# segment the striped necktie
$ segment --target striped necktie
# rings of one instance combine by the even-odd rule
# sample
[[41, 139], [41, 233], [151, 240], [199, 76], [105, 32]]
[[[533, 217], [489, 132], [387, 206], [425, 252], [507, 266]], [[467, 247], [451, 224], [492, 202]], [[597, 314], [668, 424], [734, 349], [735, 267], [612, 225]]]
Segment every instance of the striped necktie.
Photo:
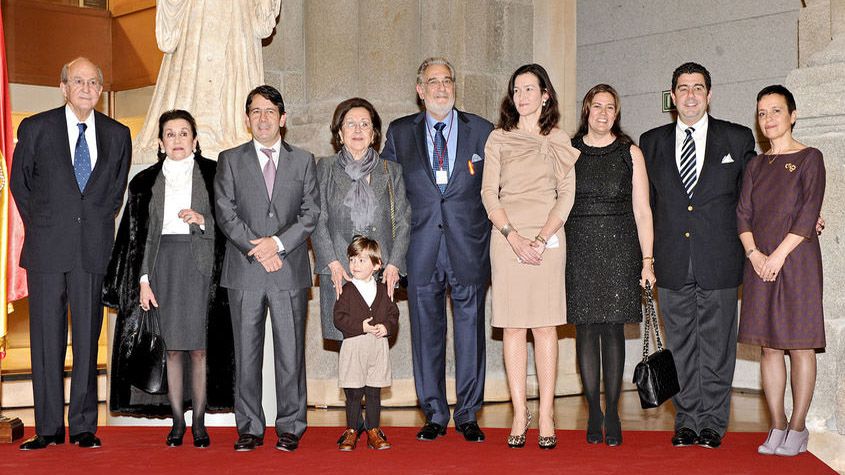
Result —
[[695, 142], [692, 136], [694, 128], [690, 127], [685, 130], [686, 136], [683, 142], [679, 169], [682, 182], [689, 198], [692, 198], [694, 188], [697, 182], [696, 159], [696, 149]]
[[[436, 130], [433, 143], [432, 166], [436, 177], [436, 172], [441, 169], [448, 172], [449, 168], [449, 160], [446, 140], [443, 134], [443, 130], [447, 124], [438, 121], [434, 126]], [[446, 185], [442, 184], [438, 186], [442, 194], [445, 193]], [[442, 169], [441, 167], [441, 160], [442, 162]]]

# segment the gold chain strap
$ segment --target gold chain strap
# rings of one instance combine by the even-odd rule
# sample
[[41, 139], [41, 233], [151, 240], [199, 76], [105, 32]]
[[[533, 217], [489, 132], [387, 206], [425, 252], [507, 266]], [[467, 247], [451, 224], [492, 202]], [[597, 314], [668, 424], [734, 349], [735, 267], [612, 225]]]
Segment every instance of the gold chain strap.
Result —
[[391, 178], [386, 160], [382, 160], [385, 174], [386, 176], [389, 195], [389, 203], [392, 238], [395, 239], [396, 237], [395, 207], [395, 199], [393, 187]]

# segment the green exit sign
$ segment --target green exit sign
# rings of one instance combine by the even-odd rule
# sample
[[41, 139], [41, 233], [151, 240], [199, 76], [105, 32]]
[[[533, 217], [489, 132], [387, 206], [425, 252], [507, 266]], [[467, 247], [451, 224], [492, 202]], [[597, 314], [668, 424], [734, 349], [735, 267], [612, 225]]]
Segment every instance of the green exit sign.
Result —
[[671, 97], [670, 90], [662, 91], [662, 112], [670, 112], [676, 109]]

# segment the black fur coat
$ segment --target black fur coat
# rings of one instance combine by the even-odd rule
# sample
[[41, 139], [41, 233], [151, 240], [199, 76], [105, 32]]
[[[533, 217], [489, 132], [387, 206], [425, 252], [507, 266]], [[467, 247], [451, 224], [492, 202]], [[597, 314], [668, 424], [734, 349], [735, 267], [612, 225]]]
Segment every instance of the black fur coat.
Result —
[[[171, 410], [166, 395], [151, 395], [131, 386], [126, 375], [126, 356], [132, 333], [138, 328], [141, 314], [139, 303], [139, 286], [140, 272], [148, 230], [149, 210], [153, 186], [162, 169], [162, 161], [136, 174], [129, 184], [127, 202], [119, 227], [103, 288], [103, 304], [118, 309], [112, 351], [109, 410], [116, 413], [152, 417], [171, 416]], [[225, 236], [215, 227], [215, 257], [209, 294], [207, 328], [207, 407], [209, 411], [223, 412], [231, 411], [234, 405], [234, 356], [232, 328], [226, 291], [218, 286], [225, 250]], [[196, 160], [213, 207], [214, 201], [214, 179], [217, 163], [197, 155]], [[190, 407], [190, 384], [185, 384], [186, 408]]]

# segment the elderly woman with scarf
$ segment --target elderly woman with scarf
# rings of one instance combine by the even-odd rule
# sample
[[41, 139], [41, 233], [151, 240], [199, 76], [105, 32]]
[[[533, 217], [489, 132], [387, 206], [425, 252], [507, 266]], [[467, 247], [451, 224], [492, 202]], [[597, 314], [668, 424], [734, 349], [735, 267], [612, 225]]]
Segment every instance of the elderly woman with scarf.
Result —
[[343, 339], [341, 332], [335, 328], [333, 321], [333, 307], [340, 295], [345, 282], [351, 281], [346, 252], [348, 246], [356, 235], [366, 236], [378, 242], [381, 248], [384, 271], [382, 277], [391, 298], [395, 287], [405, 269], [405, 255], [408, 247], [410, 211], [400, 165], [380, 158], [378, 152], [381, 141], [381, 119], [371, 103], [363, 98], [351, 98], [340, 103], [335, 110], [330, 128], [332, 133], [332, 144], [338, 151], [336, 155], [320, 158], [317, 163], [317, 174], [321, 197], [321, 212], [317, 226], [312, 236], [312, 243], [316, 258], [316, 271], [320, 276], [320, 300], [323, 339], [339, 341]]
[[[230, 411], [233, 406], [234, 380], [233, 336], [226, 294], [218, 289], [225, 240], [215, 223], [213, 209], [216, 162], [202, 157], [199, 147], [195, 119], [185, 110], [174, 110], [163, 113], [159, 120], [159, 162], [136, 174], [129, 184], [129, 192], [104, 283], [102, 302], [118, 310], [114, 336], [111, 372], [110, 410], [117, 413], [150, 417], [173, 416], [173, 427], [166, 439], [167, 446], [181, 446], [186, 427], [184, 413], [190, 406], [193, 410], [192, 436], [195, 447], [203, 448], [211, 444], [204, 423], [205, 410]], [[128, 356], [143, 312], [157, 306], [167, 353], [167, 394], [149, 394], [133, 386]], [[191, 376], [187, 376], [184, 359], [191, 360]]]

